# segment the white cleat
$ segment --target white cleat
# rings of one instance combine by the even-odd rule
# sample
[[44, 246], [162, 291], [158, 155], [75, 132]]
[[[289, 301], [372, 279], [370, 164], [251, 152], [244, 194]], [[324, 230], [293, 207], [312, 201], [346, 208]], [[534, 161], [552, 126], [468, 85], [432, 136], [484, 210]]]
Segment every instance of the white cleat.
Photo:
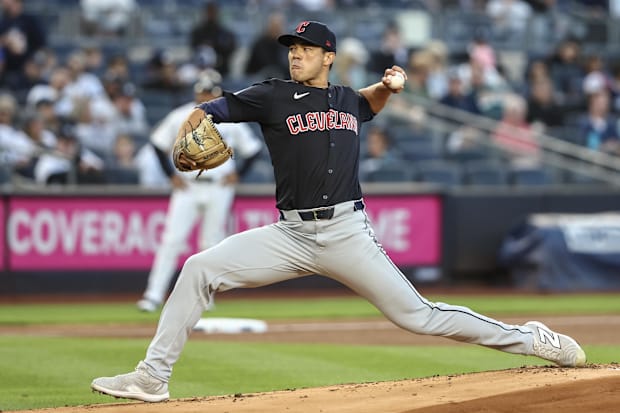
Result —
[[562, 367], [577, 367], [584, 366], [586, 362], [586, 354], [576, 341], [568, 336], [554, 332], [541, 322], [535, 321], [529, 321], [524, 325], [532, 329], [534, 334], [533, 351], [534, 355], [553, 362]]
[[91, 384], [92, 389], [104, 394], [119, 398], [135, 399], [147, 402], [160, 402], [169, 399], [168, 384], [150, 375], [144, 363], [140, 361], [134, 372], [119, 375], [112, 377], [102, 377], [94, 379]]
[[136, 304], [137, 307], [140, 311], [145, 312], [153, 312], [157, 311], [159, 307], [159, 303], [153, 301], [146, 298], [141, 298]]

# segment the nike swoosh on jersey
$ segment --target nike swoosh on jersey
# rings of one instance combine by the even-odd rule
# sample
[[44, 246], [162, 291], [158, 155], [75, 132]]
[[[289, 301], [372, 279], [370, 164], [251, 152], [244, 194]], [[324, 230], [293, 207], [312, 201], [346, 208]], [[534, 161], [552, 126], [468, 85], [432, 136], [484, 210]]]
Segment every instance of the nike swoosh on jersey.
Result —
[[307, 92], [299, 94], [296, 91], [293, 96], [294, 99], [297, 100], [298, 100], [310, 94], [310, 92]]

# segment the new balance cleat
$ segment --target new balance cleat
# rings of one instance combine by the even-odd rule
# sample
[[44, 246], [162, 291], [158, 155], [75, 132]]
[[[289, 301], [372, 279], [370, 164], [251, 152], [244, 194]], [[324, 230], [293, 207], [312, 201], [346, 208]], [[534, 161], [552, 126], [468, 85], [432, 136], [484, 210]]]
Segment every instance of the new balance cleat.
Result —
[[534, 355], [553, 362], [562, 367], [575, 367], [584, 366], [586, 362], [586, 354], [576, 341], [568, 336], [554, 332], [541, 322], [535, 321], [529, 321], [524, 325], [532, 329], [534, 334], [533, 351]]
[[94, 379], [91, 384], [92, 389], [101, 393], [120, 398], [134, 399], [149, 402], [160, 402], [169, 399], [168, 384], [150, 375], [144, 363], [140, 361], [134, 372], [119, 375], [112, 377], [102, 377]]

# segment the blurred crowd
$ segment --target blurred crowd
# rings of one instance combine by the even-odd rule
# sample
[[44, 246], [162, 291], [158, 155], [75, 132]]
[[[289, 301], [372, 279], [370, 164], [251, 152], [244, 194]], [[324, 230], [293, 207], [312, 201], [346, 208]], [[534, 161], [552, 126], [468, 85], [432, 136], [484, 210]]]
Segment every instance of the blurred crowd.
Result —
[[[191, 89], [203, 70], [215, 69], [238, 86], [269, 77], [288, 77], [286, 49], [277, 44], [277, 35], [290, 30], [294, 22], [287, 20], [287, 10], [346, 12], [347, 8], [376, 6], [376, 2], [341, 0], [269, 0], [260, 4], [276, 11], [269, 15], [242, 54], [236, 26], [221, 18], [227, 3], [211, 1], [184, 12], [200, 14], [186, 40], [191, 56], [179, 59], [172, 48], [153, 47], [153, 53], [137, 68], [125, 52], [105, 53], [103, 45], [126, 36], [133, 15], [140, 12], [140, 0], [80, 0], [82, 45], [62, 55], [51, 45], [49, 29], [38, 15], [28, 12], [26, 0], [1, 0], [0, 42], [0, 164], [18, 178], [43, 185], [74, 183], [132, 183], [163, 188], [168, 184], [148, 143], [149, 131], [167, 111], [192, 99]], [[538, 131], [556, 135], [593, 150], [620, 156], [620, 57], [584, 49], [582, 39], [572, 31], [566, 13], [576, 7], [591, 16], [618, 17], [620, 1], [610, 0], [484, 0], [391, 0], [390, 5], [404, 9], [415, 7], [437, 14], [447, 6], [487, 16], [493, 24], [477, 28], [465, 51], [454, 51], [443, 41], [430, 39], [422, 45], [408, 46], [399, 20], [385, 21], [379, 45], [373, 48], [355, 36], [339, 34], [338, 57], [330, 81], [358, 88], [379, 80], [385, 68], [397, 63], [408, 71], [408, 81], [404, 92], [394, 98], [388, 110], [417, 124], [425, 122], [415, 99], [422, 98], [497, 122], [491, 137], [515, 156], [511, 161], [520, 166], [539, 162], [541, 149], [537, 139]], [[389, 124], [378, 124], [366, 131], [362, 175], [407, 156], [395, 144]], [[553, 41], [550, 52], [536, 55], [526, 53], [522, 70], [510, 66], [494, 45], [495, 40], [522, 36], [527, 30], [546, 30]], [[469, 151], [480, 141], [475, 130], [464, 125], [449, 133], [441, 144], [446, 153]], [[161, 112], [153, 112], [153, 100], [167, 94], [172, 97]]]

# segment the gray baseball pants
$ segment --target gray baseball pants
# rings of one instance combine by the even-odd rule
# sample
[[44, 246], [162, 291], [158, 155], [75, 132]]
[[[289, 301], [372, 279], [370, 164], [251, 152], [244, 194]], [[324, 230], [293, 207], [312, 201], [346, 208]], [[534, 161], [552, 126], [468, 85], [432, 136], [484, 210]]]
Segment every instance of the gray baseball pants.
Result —
[[345, 285], [373, 304], [391, 321], [405, 330], [420, 334], [439, 336], [518, 354], [532, 354], [533, 333], [527, 328], [503, 323], [476, 313], [464, 307], [429, 301], [421, 296], [385, 253], [375, 236], [365, 211], [361, 210], [354, 211], [354, 201], [336, 204], [332, 220], [302, 221], [297, 211], [282, 211], [283, 218], [279, 222], [233, 235], [214, 246], [187, 259], [175, 287], [163, 309], [156, 333], [147, 351], [145, 362], [153, 375], [165, 381], [169, 381], [173, 365], [178, 359], [193, 327], [212, 303], [215, 292], [233, 289], [258, 287], [311, 274], [322, 274]]

